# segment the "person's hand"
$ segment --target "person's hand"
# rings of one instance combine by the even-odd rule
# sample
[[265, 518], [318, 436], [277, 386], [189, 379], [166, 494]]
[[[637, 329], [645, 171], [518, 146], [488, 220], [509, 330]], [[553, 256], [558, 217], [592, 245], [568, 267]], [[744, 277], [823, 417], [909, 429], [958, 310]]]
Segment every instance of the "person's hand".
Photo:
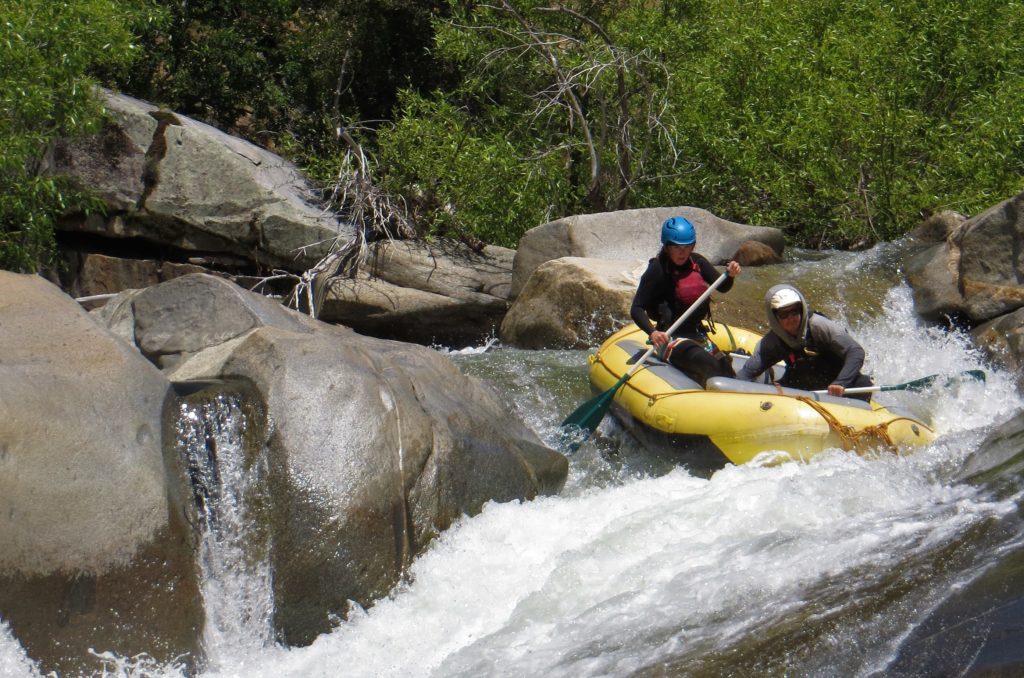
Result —
[[843, 396], [845, 391], [844, 387], [838, 384], [832, 384], [828, 385], [828, 393], [833, 396], [839, 397]]
[[729, 262], [726, 267], [726, 270], [730, 277], [735, 278], [740, 274], [742, 269], [739, 263], [733, 260]]
[[651, 333], [650, 338], [652, 345], [656, 348], [660, 350], [668, 343], [669, 339], [668, 335], [664, 332], [655, 330], [655, 331]]

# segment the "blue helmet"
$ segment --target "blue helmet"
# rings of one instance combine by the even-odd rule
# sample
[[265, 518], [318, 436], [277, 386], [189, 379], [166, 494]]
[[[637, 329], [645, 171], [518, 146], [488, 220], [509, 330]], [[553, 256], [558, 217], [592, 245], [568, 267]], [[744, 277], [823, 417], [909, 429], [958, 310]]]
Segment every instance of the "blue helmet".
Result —
[[696, 243], [696, 235], [694, 226], [689, 220], [681, 216], [675, 216], [666, 220], [662, 225], [661, 238], [663, 244], [692, 245]]

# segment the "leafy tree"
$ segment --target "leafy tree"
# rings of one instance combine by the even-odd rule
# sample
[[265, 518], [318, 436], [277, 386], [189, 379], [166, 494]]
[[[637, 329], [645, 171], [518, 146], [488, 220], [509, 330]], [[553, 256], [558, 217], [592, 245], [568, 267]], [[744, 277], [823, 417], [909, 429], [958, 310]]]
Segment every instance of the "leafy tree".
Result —
[[452, 17], [437, 24], [436, 53], [454, 63], [465, 74], [460, 86], [448, 91], [403, 99], [406, 107], [394, 130], [381, 131], [381, 151], [392, 189], [405, 193], [413, 204], [427, 204], [434, 231], [468, 233], [514, 247], [523, 231], [544, 219], [580, 211], [600, 211], [628, 207], [637, 190], [678, 155], [669, 132], [665, 95], [669, 74], [640, 36], [619, 30], [622, 24], [647, 17], [647, 10], [625, 3], [546, 3], [535, 0], [501, 1], [489, 4], [452, 3]]
[[[1011, 118], [1019, 119], [1024, 107], [1011, 101], [998, 116], [988, 102], [1020, 81], [1021, 50], [1012, 33], [1021, 29], [1020, 7], [1016, 3], [982, 2], [969, 6], [937, 0], [891, 3], [878, 0], [795, 4], [718, 1], [708, 6], [711, 20], [700, 26], [702, 53], [673, 67], [674, 72], [694, 73], [678, 85], [690, 100], [702, 102], [699, 110], [681, 109], [680, 135], [690, 140], [703, 170], [678, 183], [678, 190], [732, 218], [784, 227], [803, 245], [838, 246], [898, 236], [917, 221], [922, 211], [947, 207], [970, 211], [992, 201], [993, 188], [1002, 196], [1021, 190], [1020, 142], [1015, 162], [994, 162], [988, 177], [967, 170], [966, 159], [980, 152], [992, 162], [997, 158], [985, 146], [985, 135], [1013, 139]], [[985, 131], [983, 123], [996, 123], [1000, 131]], [[986, 199], [966, 198], [965, 191]]]
[[[448, 206], [439, 221], [461, 220], [472, 231], [487, 223], [465, 204], [487, 205], [488, 180], [456, 188], [451, 176], [507, 177], [528, 175], [540, 159], [559, 158], [545, 165], [545, 182], [512, 183], [532, 193], [490, 216], [505, 221], [504, 238], [514, 241], [516, 228], [530, 227], [538, 212], [518, 205], [544, 206], [555, 215], [637, 206], [694, 204], [732, 219], [784, 228], [794, 243], [811, 246], [849, 246], [895, 237], [918, 221], [922, 212], [946, 207], [970, 212], [1020, 190], [1024, 175], [1019, 121], [1024, 119], [1024, 103], [1016, 96], [1024, 68], [1020, 35], [1024, 15], [1018, 2], [983, 0], [968, 5], [940, 0], [827, 0], [814, 4], [773, 0], [693, 0], [681, 2], [548, 3], [537, 0], [500, 0], [489, 3], [453, 3], [453, 17], [438, 26], [436, 52], [466, 72], [458, 88], [410, 100], [395, 132], [407, 136], [401, 151], [387, 155], [394, 181], [410, 194], [432, 187], [431, 203]], [[480, 155], [498, 128], [506, 134], [506, 147]], [[416, 134], [432, 151], [410, 152], [409, 140]], [[448, 173], [429, 181], [439, 166]], [[455, 128], [463, 142], [450, 143]]]
[[234, 132], [271, 147], [275, 145], [304, 158], [336, 151], [338, 126], [391, 118], [398, 90], [406, 85], [432, 87], [444, 81], [445, 72], [424, 55], [432, 40], [431, 19], [445, 4], [440, 0], [201, 0], [168, 4], [169, 23], [153, 26], [141, 36], [145, 56], [134, 71], [119, 81], [125, 91]]
[[72, 136], [96, 129], [102, 113], [93, 95], [94, 80], [88, 74], [92, 68], [118, 69], [126, 66], [135, 54], [130, 27], [151, 17], [146, 7], [139, 3], [105, 0], [4, 0], [0, 37], [0, 135], [0, 267], [18, 271], [35, 271], [50, 258], [54, 250], [53, 221], [67, 205], [85, 200], [66, 180], [40, 174], [41, 161], [47, 144], [57, 136]]

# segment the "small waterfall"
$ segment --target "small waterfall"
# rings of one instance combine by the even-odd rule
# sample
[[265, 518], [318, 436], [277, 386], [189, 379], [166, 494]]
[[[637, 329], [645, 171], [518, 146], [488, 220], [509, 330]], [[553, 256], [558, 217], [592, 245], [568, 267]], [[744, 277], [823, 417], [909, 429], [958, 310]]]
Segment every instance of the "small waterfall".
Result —
[[[253, 399], [229, 384], [209, 384], [182, 397], [177, 425], [179, 451], [188, 468], [201, 532], [199, 558], [206, 620], [203, 643], [209, 668], [239, 667], [274, 643], [272, 619], [274, 606], [271, 569], [269, 563], [269, 540], [259, 529], [258, 513], [265, 503], [267, 460], [260, 441], [266, 439], [257, 432], [265, 428], [264, 419]], [[190, 385], [178, 390], [187, 391], [194, 388]]]

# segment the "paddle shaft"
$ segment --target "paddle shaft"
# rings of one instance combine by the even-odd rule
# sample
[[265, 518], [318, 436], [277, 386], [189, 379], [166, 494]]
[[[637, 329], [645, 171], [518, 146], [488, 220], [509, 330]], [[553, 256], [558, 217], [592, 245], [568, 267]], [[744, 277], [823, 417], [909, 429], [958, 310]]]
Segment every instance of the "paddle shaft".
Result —
[[[675, 320], [665, 332], [671, 338], [672, 333], [690, 316], [697, 310], [700, 306], [725, 280], [728, 276], [728, 272], [725, 272], [708, 287], [679, 318]], [[649, 357], [657, 351], [657, 347], [652, 345], [642, 356], [626, 373], [615, 386], [615, 390], [637, 371]]]
[[[856, 387], [844, 389], [844, 394], [855, 394], [902, 390], [922, 390], [926, 388], [944, 375], [937, 374], [904, 383], [892, 385], [876, 385], [864, 387]], [[967, 370], [946, 379], [950, 380], [958, 378], [969, 377], [976, 380], [984, 381], [985, 377], [984, 372], [980, 370]], [[828, 393], [828, 390], [818, 390], [813, 393], [823, 394]]]
[[[886, 391], [922, 389], [928, 383], [933, 382], [939, 375], [933, 375], [918, 381], [901, 384], [891, 385], [875, 385], [863, 387], [844, 388], [844, 396], [847, 394], [858, 394], [879, 392]], [[812, 391], [817, 394], [828, 394], [828, 389]]]
[[[877, 386], [859, 387], [848, 388], [844, 389], [844, 396], [848, 394], [858, 394], [879, 392], [889, 390], [901, 390], [893, 388], [875, 385]], [[817, 390], [813, 393], [820, 394], [827, 394], [829, 390]]]

